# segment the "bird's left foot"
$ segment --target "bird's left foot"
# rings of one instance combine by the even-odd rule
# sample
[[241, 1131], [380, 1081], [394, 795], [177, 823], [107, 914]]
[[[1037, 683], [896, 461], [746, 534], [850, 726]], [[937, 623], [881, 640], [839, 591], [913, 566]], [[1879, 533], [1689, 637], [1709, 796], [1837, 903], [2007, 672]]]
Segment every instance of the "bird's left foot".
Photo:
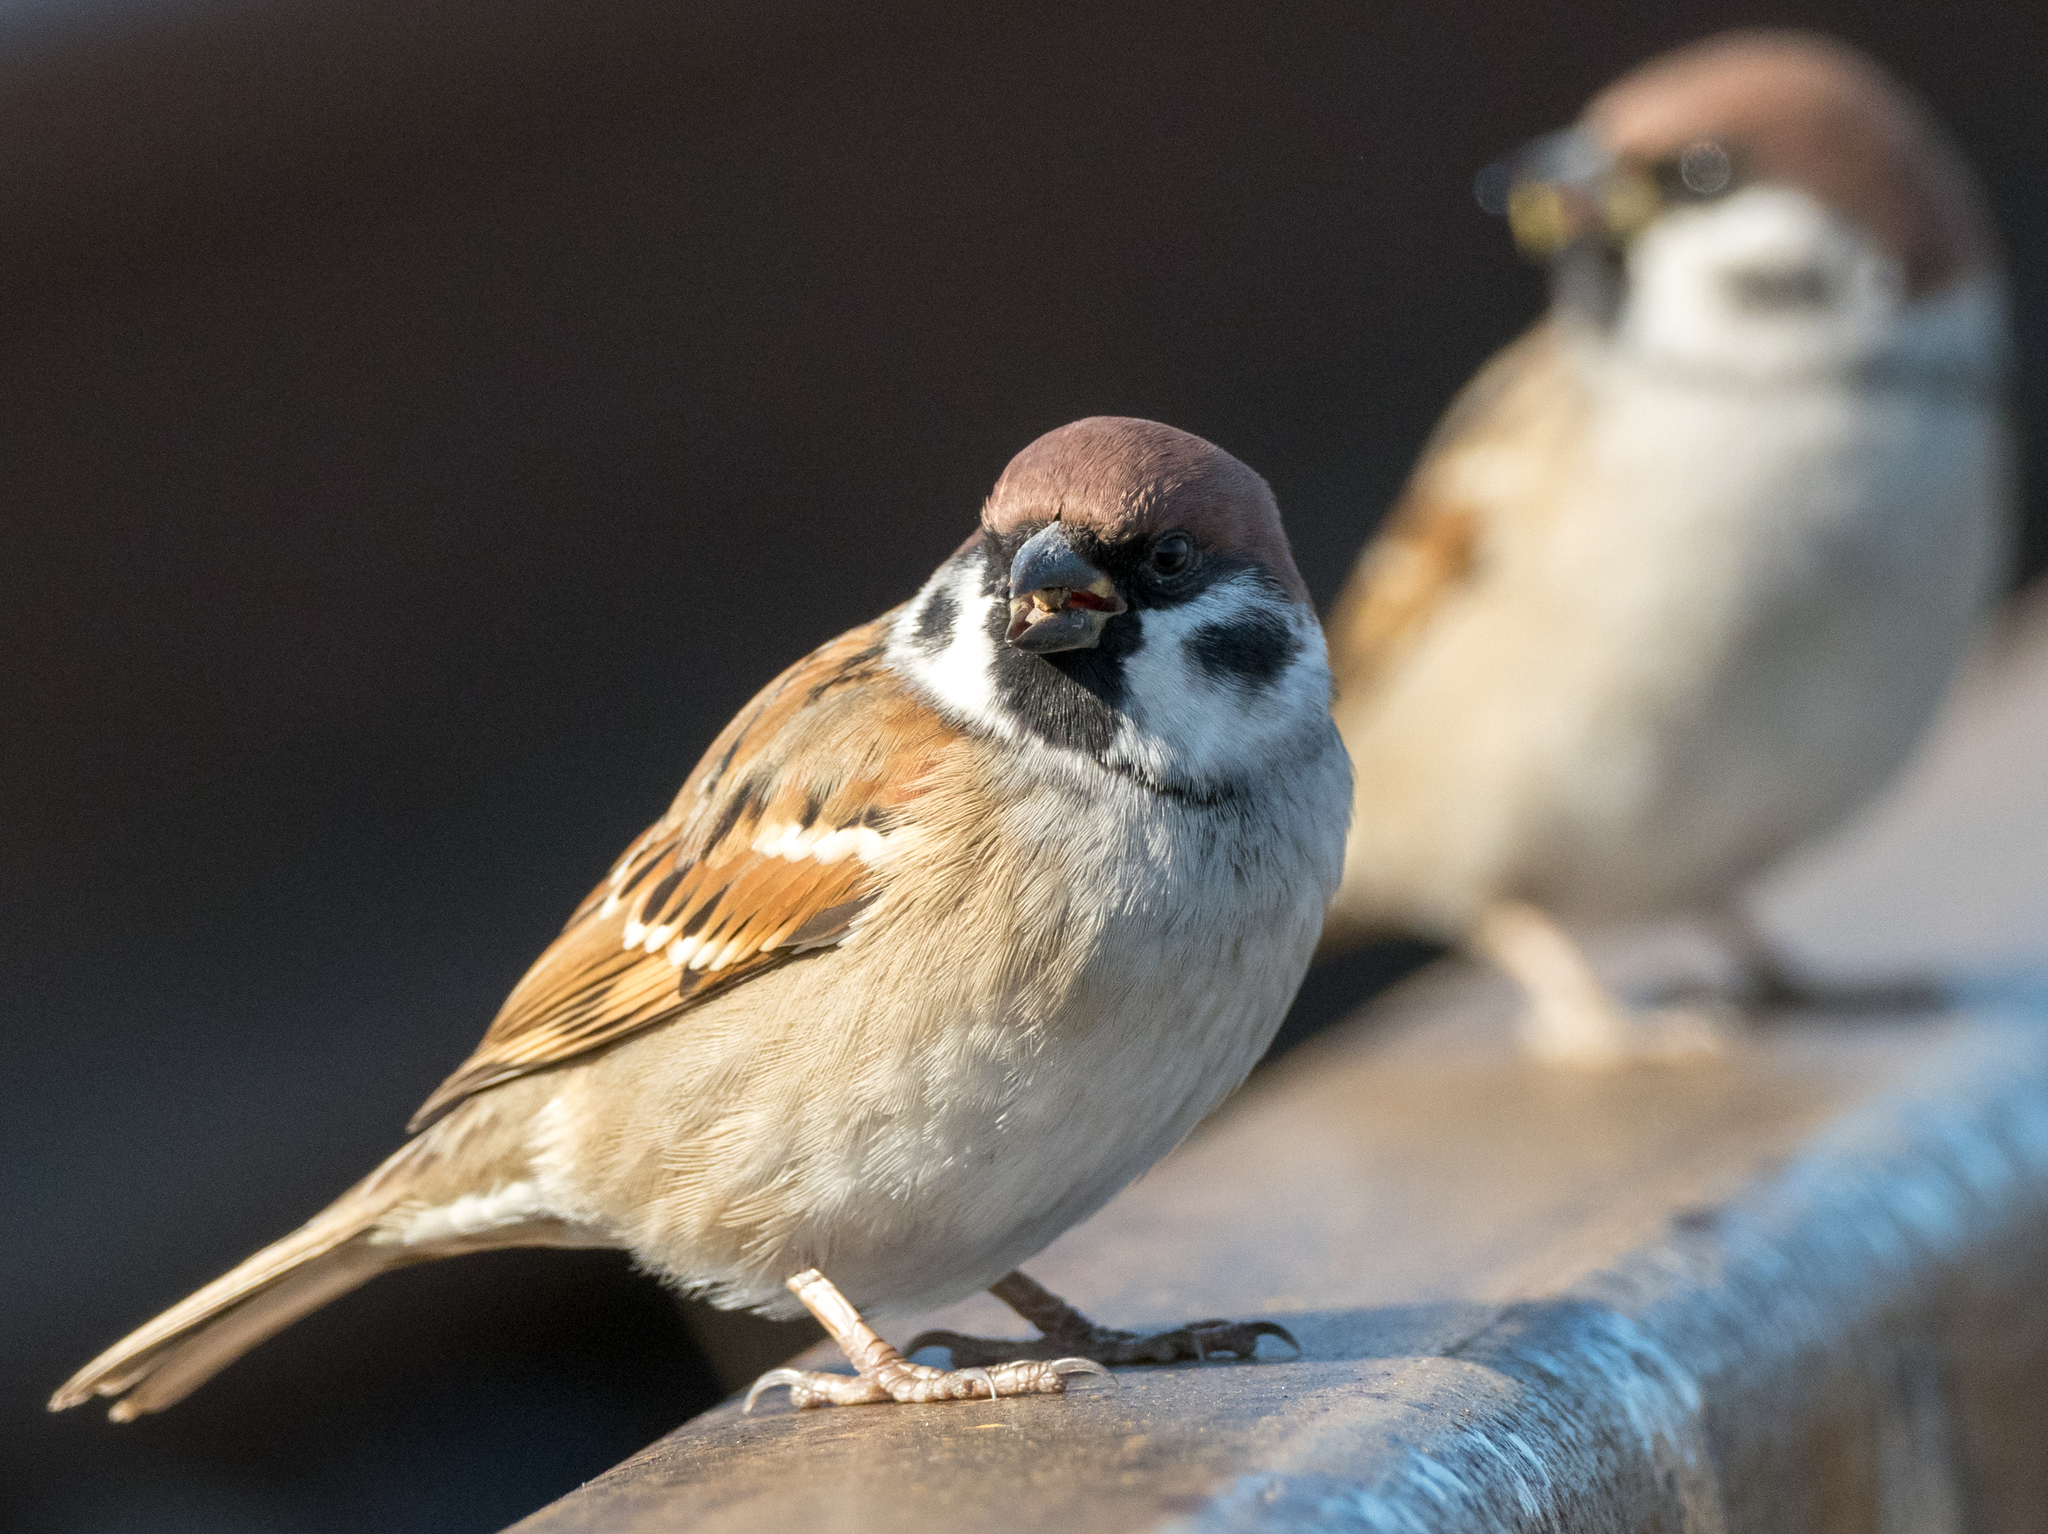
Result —
[[1754, 966], [1737, 993], [1738, 1000], [1754, 1013], [1795, 1011], [1847, 1015], [1895, 1015], [1946, 1010], [1953, 1002], [1950, 988], [1928, 977], [1877, 981], [1821, 981], [1798, 976], [1774, 964]]
[[[1934, 975], [1909, 975], [1877, 980], [1818, 978], [1805, 971], [1774, 938], [1764, 931], [1741, 903], [1729, 903], [1705, 917], [1707, 928], [1719, 938], [1739, 967], [1741, 977], [1730, 990], [1727, 998], [1753, 1015], [1793, 1012], [1845, 1015], [1895, 1015], [1945, 1011], [1955, 1000], [1952, 987]], [[1668, 998], [1682, 1003], [1695, 997], [1675, 990]]]
[[1107, 1373], [1106, 1369], [1084, 1357], [1028, 1358], [960, 1364], [948, 1371], [914, 1364], [867, 1326], [853, 1306], [821, 1272], [812, 1268], [788, 1280], [788, 1285], [837, 1342], [858, 1371], [855, 1376], [787, 1368], [768, 1370], [749, 1389], [742, 1410], [750, 1414], [759, 1395], [774, 1388], [786, 1388], [795, 1408], [892, 1402], [904, 1404], [1065, 1392], [1067, 1375]]
[[1105, 1365], [1164, 1364], [1229, 1356], [1248, 1360], [1254, 1358], [1259, 1337], [1272, 1337], [1288, 1345], [1298, 1357], [1302, 1349], [1291, 1333], [1275, 1322], [1209, 1319], [1158, 1332], [1144, 1334], [1100, 1326], [1021, 1272], [1012, 1272], [989, 1291], [1041, 1331], [1041, 1338], [1031, 1341], [976, 1338], [949, 1331], [928, 1331], [916, 1337], [905, 1351], [913, 1355], [925, 1347], [947, 1348], [956, 1372], [986, 1366], [1000, 1359], [1049, 1359], [1069, 1354]]

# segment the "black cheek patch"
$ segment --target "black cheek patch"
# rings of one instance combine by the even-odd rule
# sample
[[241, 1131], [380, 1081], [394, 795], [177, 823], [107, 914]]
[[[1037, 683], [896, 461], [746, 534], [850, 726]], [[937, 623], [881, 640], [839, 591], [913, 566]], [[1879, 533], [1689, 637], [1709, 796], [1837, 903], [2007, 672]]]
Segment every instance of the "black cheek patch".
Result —
[[1301, 643], [1287, 624], [1271, 614], [1255, 613], [1201, 626], [1188, 637], [1185, 645], [1206, 674], [1216, 681], [1246, 688], [1269, 685], [1275, 682], [1301, 651]]
[[950, 590], [940, 587], [932, 592], [919, 611], [914, 637], [918, 649], [928, 656], [937, 655], [950, 644], [958, 615], [958, 605]]

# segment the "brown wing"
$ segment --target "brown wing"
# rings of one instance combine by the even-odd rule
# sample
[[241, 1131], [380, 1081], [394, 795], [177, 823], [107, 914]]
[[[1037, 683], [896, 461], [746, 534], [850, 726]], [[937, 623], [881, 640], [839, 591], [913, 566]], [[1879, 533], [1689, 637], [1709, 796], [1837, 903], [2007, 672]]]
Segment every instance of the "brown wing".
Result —
[[1530, 481], [1543, 478], [1543, 466], [1554, 462], [1559, 430], [1568, 427], [1580, 402], [1558, 357], [1559, 343], [1549, 324], [1540, 324], [1490, 361], [1461, 393], [1439, 423], [1401, 496], [1355, 566], [1327, 624], [1339, 687], [1363, 688], [1385, 672], [1425, 629], [1433, 616], [1477, 575], [1492, 526], [1501, 518], [1530, 513]]
[[1373, 540], [1368, 544], [1345, 587], [1328, 626], [1339, 685], [1359, 686], [1382, 674], [1423, 629], [1442, 601], [1465, 582], [1475, 566], [1479, 518], [1475, 510], [1462, 500], [1432, 497], [1413, 479]]
[[880, 864], [889, 838], [907, 829], [931, 766], [959, 734], [915, 700], [881, 661], [887, 617], [843, 635], [786, 671], [745, 707], [708, 750], [667, 813], [632, 845], [509, 996], [474, 1053], [424, 1104], [409, 1126], [416, 1133], [476, 1091], [567, 1060], [684, 1013], [707, 997], [807, 951], [836, 944], [885, 889]]

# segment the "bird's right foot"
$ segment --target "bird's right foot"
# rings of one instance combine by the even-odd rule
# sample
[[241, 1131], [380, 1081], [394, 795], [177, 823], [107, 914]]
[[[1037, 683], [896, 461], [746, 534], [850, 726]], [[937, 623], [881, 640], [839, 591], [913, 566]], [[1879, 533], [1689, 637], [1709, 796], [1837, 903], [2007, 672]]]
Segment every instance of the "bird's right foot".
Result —
[[1521, 988], [1526, 1002], [1517, 1027], [1518, 1044], [1526, 1055], [1546, 1063], [1589, 1069], [1611, 1069], [1632, 1063], [1697, 1061], [1721, 1053], [1739, 1018], [1732, 1006], [1684, 1002], [1639, 1009], [1616, 997], [1599, 978], [1578, 943], [1541, 909], [1522, 901], [1499, 901], [1485, 914], [1472, 935], [1472, 946], [1506, 972]]
[[818, 1269], [807, 1270], [786, 1281], [791, 1289], [826, 1329], [858, 1371], [855, 1376], [779, 1367], [764, 1374], [750, 1387], [741, 1410], [749, 1414], [763, 1392], [784, 1387], [797, 1410], [830, 1405], [936, 1402], [1064, 1392], [1069, 1374], [1107, 1374], [1107, 1369], [1087, 1358], [1023, 1359], [982, 1366], [944, 1370], [912, 1363], [869, 1328], [849, 1301]]
[[912, 1340], [908, 1350], [912, 1355], [926, 1347], [945, 1347], [955, 1367], [983, 1365], [994, 1359], [1019, 1356], [1041, 1358], [1069, 1355], [1108, 1365], [1163, 1364], [1206, 1361], [1224, 1356], [1254, 1360], [1259, 1338], [1272, 1337], [1301, 1354], [1300, 1345], [1287, 1329], [1275, 1322], [1208, 1319], [1148, 1334], [1101, 1326], [1022, 1272], [1013, 1272], [990, 1287], [990, 1292], [1041, 1331], [1041, 1338], [1030, 1342], [972, 1337], [949, 1331], [929, 1331]]

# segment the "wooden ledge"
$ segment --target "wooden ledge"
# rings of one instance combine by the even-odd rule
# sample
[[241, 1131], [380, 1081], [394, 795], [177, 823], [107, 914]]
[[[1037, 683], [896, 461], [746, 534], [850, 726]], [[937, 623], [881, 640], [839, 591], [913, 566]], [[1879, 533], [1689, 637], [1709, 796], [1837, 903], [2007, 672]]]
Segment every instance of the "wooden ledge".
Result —
[[[1712, 1064], [1585, 1076], [1527, 1066], [1505, 1048], [1501, 990], [1455, 968], [1422, 976], [1369, 1018], [1311, 1045], [1269, 1073], [1163, 1166], [1031, 1266], [1035, 1275], [1108, 1324], [1224, 1315], [1278, 1318], [1301, 1338], [1302, 1359], [1131, 1370], [1059, 1398], [742, 1416], [721, 1406], [517, 1527], [549, 1534], [665, 1529], [1089, 1530], [1943, 1529], [2033, 1527], [2048, 1501], [2048, 1033], [2019, 1010], [1853, 1024], [1794, 1018], [1759, 1031]], [[984, 1298], [884, 1328], [899, 1342], [928, 1323], [1017, 1335], [1021, 1325]]]

